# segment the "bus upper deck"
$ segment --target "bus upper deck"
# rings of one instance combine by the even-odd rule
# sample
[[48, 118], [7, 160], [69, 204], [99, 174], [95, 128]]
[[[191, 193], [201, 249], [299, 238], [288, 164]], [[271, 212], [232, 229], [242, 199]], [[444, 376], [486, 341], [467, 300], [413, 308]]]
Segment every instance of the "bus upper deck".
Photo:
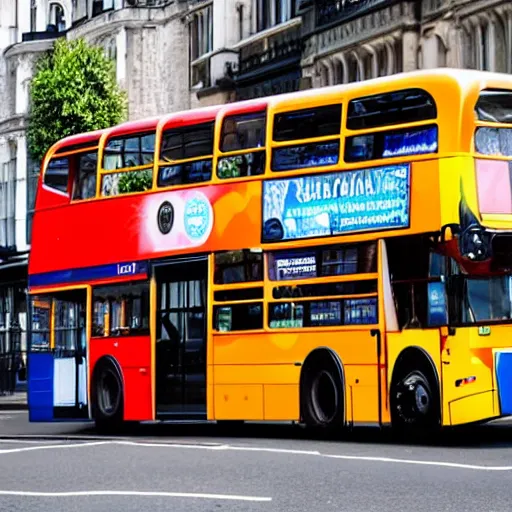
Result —
[[[99, 132], [74, 136], [56, 144], [45, 158], [37, 197], [30, 271], [33, 286], [50, 285], [58, 278], [54, 273], [67, 269], [148, 258], [201, 249], [255, 247], [266, 243], [286, 247], [286, 243], [301, 238], [306, 245], [319, 236], [342, 236], [349, 242], [373, 236], [389, 236], [435, 231], [461, 222], [462, 203], [468, 224], [480, 223], [491, 229], [507, 229], [512, 218], [512, 201], [508, 178], [512, 139], [508, 115], [495, 112], [511, 112], [512, 80], [504, 75], [456, 70], [436, 70], [410, 73], [359, 83], [325, 88], [178, 113], [147, 120], [130, 122]], [[488, 201], [488, 188], [499, 182], [503, 186], [499, 201]], [[98, 248], [97, 259], [76, 249], [78, 239], [85, 245]]]

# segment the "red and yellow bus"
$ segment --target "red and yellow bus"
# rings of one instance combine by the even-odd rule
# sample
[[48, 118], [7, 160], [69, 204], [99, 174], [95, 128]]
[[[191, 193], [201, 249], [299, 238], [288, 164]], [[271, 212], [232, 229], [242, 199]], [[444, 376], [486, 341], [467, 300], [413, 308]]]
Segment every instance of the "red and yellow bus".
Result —
[[29, 402], [30, 421], [95, 420], [98, 427], [113, 429], [128, 421], [160, 420], [235, 421], [294, 421], [313, 427], [339, 428], [369, 424], [421, 431], [487, 420], [512, 414], [512, 77], [504, 75], [447, 69], [412, 73], [177, 113], [67, 138], [54, 145], [44, 159], [36, 203], [29, 268], [30, 315]]

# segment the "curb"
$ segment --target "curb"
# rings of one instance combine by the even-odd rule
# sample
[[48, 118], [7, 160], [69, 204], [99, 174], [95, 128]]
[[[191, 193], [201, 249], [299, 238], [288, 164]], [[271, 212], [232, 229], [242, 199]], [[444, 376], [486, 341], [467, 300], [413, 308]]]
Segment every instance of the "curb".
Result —
[[28, 405], [25, 403], [1, 403], [0, 401], [0, 411], [11, 411], [16, 410], [23, 411], [28, 410]]
[[23, 440], [46, 441], [111, 441], [128, 440], [129, 438], [124, 439], [120, 438], [95, 435], [67, 434], [54, 434], [56, 435], [48, 434], [11, 434], [13, 435], [5, 434], [0, 434], [0, 440], [6, 441], [13, 440]]

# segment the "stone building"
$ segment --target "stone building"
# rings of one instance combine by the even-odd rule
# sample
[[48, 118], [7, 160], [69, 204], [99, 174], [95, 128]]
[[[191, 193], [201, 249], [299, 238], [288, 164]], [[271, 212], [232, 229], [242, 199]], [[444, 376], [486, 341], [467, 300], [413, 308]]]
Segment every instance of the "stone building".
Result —
[[460, 67], [503, 72], [512, 72], [512, 4], [506, 0], [344, 0], [340, 1], [318, 0], [309, 3], [303, 15], [303, 29], [304, 47], [302, 59], [303, 75], [310, 78], [312, 86], [317, 87], [355, 81], [423, 68], [446, 67]]

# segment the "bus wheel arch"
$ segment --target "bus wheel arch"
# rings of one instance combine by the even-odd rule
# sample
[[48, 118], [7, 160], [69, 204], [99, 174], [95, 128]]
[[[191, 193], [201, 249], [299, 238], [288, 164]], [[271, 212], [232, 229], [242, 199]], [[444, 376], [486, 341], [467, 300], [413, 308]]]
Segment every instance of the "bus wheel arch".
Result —
[[98, 429], [105, 432], [121, 426], [124, 415], [124, 383], [123, 374], [120, 365], [113, 356], [102, 356], [96, 363], [92, 374], [91, 391], [92, 414]]
[[310, 427], [335, 428], [342, 428], [345, 424], [345, 377], [343, 364], [337, 354], [327, 347], [319, 347], [308, 354], [302, 366], [299, 385], [300, 399], [300, 420]]
[[411, 433], [433, 433], [441, 427], [441, 389], [438, 371], [430, 355], [422, 347], [412, 346], [403, 350], [396, 360], [393, 370], [389, 396], [392, 424], [394, 428]]

